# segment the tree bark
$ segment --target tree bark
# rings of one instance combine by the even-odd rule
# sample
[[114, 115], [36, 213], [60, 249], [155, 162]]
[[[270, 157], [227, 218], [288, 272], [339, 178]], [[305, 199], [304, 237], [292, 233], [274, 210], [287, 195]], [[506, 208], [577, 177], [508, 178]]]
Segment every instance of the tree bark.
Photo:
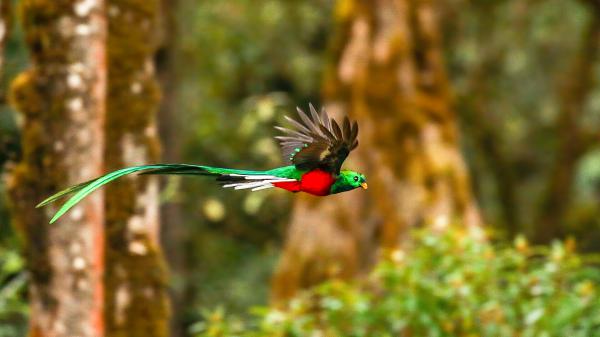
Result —
[[[132, 176], [106, 188], [106, 212], [107, 241], [106, 256], [107, 265], [106, 276], [106, 308], [107, 336], [114, 337], [152, 337], [167, 336], [169, 329], [169, 307], [167, 287], [167, 270], [159, 242], [158, 182], [155, 177]], [[159, 156], [159, 145], [156, 131], [155, 118], [160, 96], [152, 58], [158, 47], [158, 24], [159, 2], [155, 0], [109, 0], [107, 9], [109, 18], [108, 55], [109, 70], [106, 132], [107, 144], [105, 155], [108, 170], [115, 170], [124, 167], [156, 162]]]
[[[182, 144], [180, 115], [176, 103], [176, 87], [179, 82], [176, 63], [176, 52], [178, 45], [178, 33], [176, 16], [179, 6], [179, 0], [161, 0], [161, 45], [156, 56], [157, 73], [163, 95], [158, 115], [159, 123], [159, 131], [162, 143], [162, 161], [169, 163], [181, 162], [181, 152]], [[181, 244], [186, 241], [186, 232], [183, 220], [181, 201], [178, 197], [173, 200], [168, 200], [161, 206], [161, 240], [172, 275], [180, 278], [187, 279], [187, 273], [184, 249]], [[186, 302], [185, 293], [188, 282], [178, 282], [172, 289], [171, 294], [173, 315], [170, 325], [170, 337], [185, 336], [186, 324], [184, 320], [184, 316]], [[177, 180], [171, 180], [175, 185]]]
[[[539, 212], [534, 227], [533, 240], [537, 243], [546, 243], [564, 235], [562, 227], [565, 215], [571, 200], [573, 182], [577, 161], [592, 143], [588, 137], [586, 128], [582, 126], [580, 120], [586, 100], [595, 83], [594, 70], [600, 46], [600, 3], [594, 0], [584, 1], [592, 10], [591, 20], [582, 38], [579, 51], [575, 57], [569, 75], [565, 78], [560, 95], [560, 112], [556, 124], [559, 141], [555, 158], [541, 201]], [[593, 137], [593, 142], [597, 141], [597, 137]]]
[[[5, 53], [5, 47], [9, 36], [12, 23], [12, 10], [11, 1], [7, 0], [1, 0], [0, 3], [0, 77], [1, 79], [4, 73]], [[4, 85], [0, 85], [0, 103], [5, 103], [5, 90]]]
[[70, 213], [53, 226], [48, 224], [51, 215], [57, 210], [57, 206], [36, 209], [35, 205], [49, 195], [63, 188], [99, 175], [103, 172], [103, 135], [102, 128], [105, 111], [106, 77], [105, 50], [106, 29], [103, 0], [78, 1], [70, 0], [23, 0], [21, 4], [23, 27], [30, 53], [32, 66], [13, 81], [10, 93], [10, 101], [23, 116], [22, 132], [23, 158], [16, 166], [9, 182], [9, 189], [15, 227], [24, 234], [26, 258], [29, 272], [30, 336], [67, 337], [80, 336], [103, 337], [103, 288], [102, 284], [104, 245], [103, 221], [104, 217], [102, 192], [95, 193], [72, 209]]
[[[12, 25], [12, 15], [13, 17], [11, 1], [4, 0], [0, 0], [0, 108], [7, 104], [7, 89], [4, 81], [5, 73], [6, 44], [7, 44], [10, 36]], [[16, 135], [11, 132], [3, 132], [0, 136], [0, 168], [4, 167], [5, 163], [12, 161], [17, 161], [16, 154], [18, 153], [15, 148]]]
[[346, 166], [366, 173], [369, 184], [369, 192], [357, 191], [320, 199], [302, 196], [296, 205], [282, 258], [273, 281], [272, 295], [275, 303], [280, 303], [300, 289], [332, 277], [350, 278], [368, 268], [379, 255], [394, 251], [406, 238], [407, 230], [424, 225], [441, 232], [453, 223], [460, 223], [476, 235], [481, 235], [479, 210], [472, 196], [468, 172], [459, 148], [458, 135], [449, 86], [443, 63], [434, 2], [425, 0], [348, 0], [338, 2], [335, 12], [338, 31], [332, 44], [332, 63], [325, 76], [324, 91], [330, 113], [339, 117], [345, 112], [358, 120], [360, 127], [360, 147], [351, 156]]

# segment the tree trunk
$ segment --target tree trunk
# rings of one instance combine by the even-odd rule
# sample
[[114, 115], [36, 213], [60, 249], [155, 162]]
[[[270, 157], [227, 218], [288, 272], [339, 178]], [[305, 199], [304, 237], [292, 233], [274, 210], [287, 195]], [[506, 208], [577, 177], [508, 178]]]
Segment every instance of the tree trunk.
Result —
[[[10, 37], [12, 25], [12, 15], [13, 17], [11, 1], [4, 0], [0, 0], [0, 108], [4, 108], [7, 103], [7, 89], [4, 79], [5, 72], [6, 46]], [[12, 132], [3, 132], [0, 136], [0, 169], [4, 167], [5, 163], [11, 161], [16, 161], [15, 156], [16, 152], [14, 148], [16, 137]]]
[[[7, 40], [8, 40], [12, 23], [12, 14], [11, 1], [7, 0], [0, 0], [0, 79], [3, 78], [4, 71], [5, 55], [5, 49]], [[4, 85], [0, 84], [0, 95], [1, 103], [5, 104], [5, 90]]]
[[349, 278], [368, 268], [379, 254], [385, 254], [396, 249], [411, 227], [428, 226], [435, 230], [443, 230], [453, 223], [459, 223], [481, 236], [479, 211], [471, 193], [469, 176], [459, 148], [458, 135], [449, 86], [444, 67], [437, 27], [436, 12], [433, 1], [383, 0], [348, 0], [338, 2], [335, 12], [338, 31], [332, 43], [332, 64], [326, 73], [324, 91], [330, 113], [338, 117], [345, 113], [358, 120], [360, 127], [360, 147], [351, 156], [346, 166], [366, 173], [370, 189], [319, 199], [303, 195], [296, 205], [282, 258], [273, 283], [273, 299], [276, 303], [291, 297], [297, 290], [332, 277]]
[[[162, 161], [169, 163], [181, 162], [182, 139], [180, 130], [182, 126], [179, 111], [176, 105], [176, 87], [178, 80], [176, 62], [176, 52], [178, 45], [178, 33], [176, 17], [179, 6], [179, 0], [161, 0], [161, 46], [156, 55], [157, 74], [162, 90], [162, 100], [158, 115], [159, 121], [159, 131], [162, 143]], [[186, 280], [186, 267], [184, 249], [181, 244], [186, 240], [186, 233], [181, 206], [181, 201], [178, 197], [173, 200], [167, 200], [161, 208], [161, 239], [172, 275]], [[186, 327], [184, 320], [184, 315], [186, 299], [184, 294], [188, 283], [179, 281], [172, 290], [172, 307], [173, 313], [170, 328], [170, 337], [184, 336]], [[177, 178], [173, 178], [169, 183], [177, 184]]]
[[82, 2], [71, 0], [23, 0], [21, 4], [23, 26], [33, 65], [13, 81], [9, 100], [23, 115], [22, 135], [23, 151], [22, 161], [16, 166], [9, 182], [14, 224], [24, 236], [29, 276], [30, 336], [42, 337], [104, 336], [102, 283], [104, 247], [102, 193], [95, 193], [72, 209], [70, 213], [54, 225], [48, 225], [49, 217], [57, 210], [57, 206], [36, 209], [35, 205], [49, 195], [63, 188], [99, 175], [103, 172], [103, 137], [102, 128], [105, 111], [106, 77], [105, 50], [106, 27], [103, 0], [91, 0]]
[[[106, 274], [106, 308], [107, 336], [114, 337], [156, 337], [168, 335], [169, 311], [166, 267], [159, 242], [158, 181], [154, 177], [132, 176], [106, 188], [107, 245], [106, 252], [107, 269]], [[153, 63], [153, 57], [158, 45], [158, 21], [159, 2], [155, 0], [109, 0], [107, 9], [109, 17], [108, 58], [109, 71], [106, 132], [107, 144], [105, 155], [108, 170], [115, 170], [124, 167], [156, 162], [159, 156], [159, 146], [156, 131], [155, 118], [160, 96]]]

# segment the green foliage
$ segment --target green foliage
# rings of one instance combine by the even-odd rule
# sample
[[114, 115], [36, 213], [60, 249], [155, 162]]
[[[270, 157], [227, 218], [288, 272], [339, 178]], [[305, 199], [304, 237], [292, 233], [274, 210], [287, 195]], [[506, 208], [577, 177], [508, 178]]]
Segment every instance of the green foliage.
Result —
[[26, 285], [26, 275], [24, 271], [24, 262], [20, 255], [13, 249], [0, 249], [0, 337], [24, 336], [26, 329], [27, 305], [25, 299]]
[[516, 239], [513, 246], [498, 247], [486, 242], [477, 241], [460, 230], [441, 235], [415, 233], [414, 247], [407, 251], [395, 250], [361, 283], [330, 282], [317, 287], [294, 299], [285, 310], [262, 308], [254, 310], [255, 319], [249, 322], [225, 316], [221, 309], [205, 314], [205, 321], [192, 326], [197, 337], [240, 336], [501, 336], [600, 336], [600, 270], [590, 265], [598, 257], [574, 253], [574, 241], [556, 242], [550, 247], [530, 247], [522, 237]]

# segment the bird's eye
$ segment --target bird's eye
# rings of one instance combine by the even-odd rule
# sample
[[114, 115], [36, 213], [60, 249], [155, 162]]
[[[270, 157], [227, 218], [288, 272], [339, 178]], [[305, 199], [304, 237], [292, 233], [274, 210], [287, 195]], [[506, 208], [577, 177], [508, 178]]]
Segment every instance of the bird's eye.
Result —
[[353, 178], [356, 183], [359, 179], [359, 177], [358, 176], [354, 176], [354, 178]]

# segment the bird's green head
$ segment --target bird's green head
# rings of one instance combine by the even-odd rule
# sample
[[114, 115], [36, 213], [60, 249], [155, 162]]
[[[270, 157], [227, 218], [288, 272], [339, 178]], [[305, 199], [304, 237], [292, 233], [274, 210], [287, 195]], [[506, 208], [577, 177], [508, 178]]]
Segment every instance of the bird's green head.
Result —
[[342, 170], [338, 176], [335, 182], [331, 188], [331, 194], [334, 194], [351, 190], [361, 187], [366, 190], [368, 187], [366, 180], [366, 178], [363, 174], [359, 173], [349, 170]]

